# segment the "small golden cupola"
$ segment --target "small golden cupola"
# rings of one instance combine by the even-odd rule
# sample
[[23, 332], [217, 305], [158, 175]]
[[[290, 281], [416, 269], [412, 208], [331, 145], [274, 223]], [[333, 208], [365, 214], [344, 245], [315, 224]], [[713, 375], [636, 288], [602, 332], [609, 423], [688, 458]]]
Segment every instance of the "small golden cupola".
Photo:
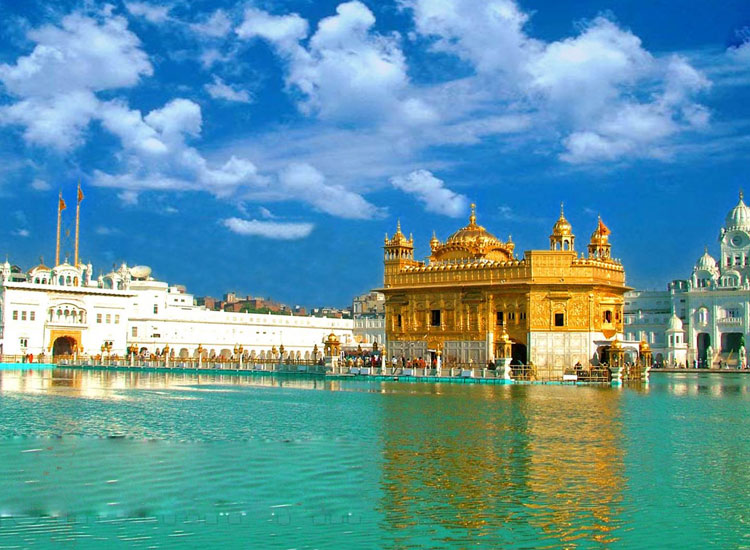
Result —
[[588, 249], [589, 257], [598, 259], [609, 260], [611, 259], [611, 245], [609, 242], [609, 236], [611, 232], [599, 217], [597, 227], [592, 234]]
[[560, 216], [556, 223], [554, 224], [552, 233], [550, 236], [550, 250], [556, 250], [570, 251], [574, 250], [574, 245], [575, 237], [572, 231], [572, 227], [564, 215], [563, 203], [561, 203], [560, 210]]
[[385, 236], [384, 249], [384, 257], [386, 274], [397, 273], [403, 267], [411, 265], [417, 265], [419, 262], [414, 261], [414, 243], [412, 235], [408, 240], [401, 230], [400, 219], [397, 223], [397, 229], [392, 238], [389, 238], [387, 232]]
[[436, 248], [440, 245], [440, 243], [439, 238], [438, 240], [434, 231], [432, 237], [430, 241], [430, 247], [432, 252], [434, 252]]
[[432, 254], [429, 260], [433, 262], [485, 259], [496, 261], [506, 261], [512, 259], [515, 245], [510, 241], [504, 243], [481, 226], [476, 223], [476, 205], [471, 203], [471, 214], [469, 220], [469, 224], [453, 233], [443, 244], [435, 238], [430, 242]]

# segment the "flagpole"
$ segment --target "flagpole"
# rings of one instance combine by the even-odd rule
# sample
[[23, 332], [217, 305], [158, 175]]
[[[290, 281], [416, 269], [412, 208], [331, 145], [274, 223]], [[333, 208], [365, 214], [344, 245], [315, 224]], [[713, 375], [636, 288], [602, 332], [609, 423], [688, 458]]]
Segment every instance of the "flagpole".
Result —
[[82, 199], [82, 194], [80, 184], [80, 178], [78, 183], [77, 198], [76, 223], [75, 236], [74, 259], [74, 266], [78, 267], [79, 249], [79, 233], [80, 211], [80, 206]]
[[61, 208], [62, 198], [62, 193], [60, 190], [58, 204], [57, 223], [56, 246], [55, 263], [54, 267], [59, 265], [60, 245], [61, 218], [61, 214], [62, 210]]

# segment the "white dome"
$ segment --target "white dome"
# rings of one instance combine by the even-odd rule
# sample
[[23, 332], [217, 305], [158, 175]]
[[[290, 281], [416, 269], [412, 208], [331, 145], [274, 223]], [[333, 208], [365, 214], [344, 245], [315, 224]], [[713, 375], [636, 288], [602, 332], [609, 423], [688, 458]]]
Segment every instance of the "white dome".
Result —
[[715, 259], [710, 255], [706, 249], [703, 254], [698, 260], [695, 266], [696, 270], [704, 270], [713, 272], [717, 267], [717, 263]]
[[726, 215], [725, 225], [727, 230], [737, 229], [750, 230], [750, 208], [744, 203], [742, 191], [740, 192], [739, 201], [737, 205]]
[[680, 318], [673, 314], [669, 321], [669, 326], [668, 331], [683, 331], [683, 323]]
[[150, 267], [141, 265], [130, 268], [130, 273], [133, 278], [138, 279], [147, 279], [150, 275], [152, 271]]

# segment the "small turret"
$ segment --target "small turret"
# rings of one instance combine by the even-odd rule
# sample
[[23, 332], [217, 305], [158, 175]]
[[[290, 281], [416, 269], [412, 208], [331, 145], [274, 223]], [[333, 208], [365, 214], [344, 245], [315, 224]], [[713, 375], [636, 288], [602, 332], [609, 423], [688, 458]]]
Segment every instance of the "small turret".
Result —
[[590, 258], [605, 260], [611, 260], [611, 245], [609, 242], [609, 236], [611, 232], [599, 217], [597, 227], [592, 234], [588, 249], [588, 253]]
[[570, 251], [574, 250], [574, 245], [575, 237], [572, 231], [572, 226], [564, 216], [563, 203], [560, 204], [560, 217], [554, 225], [550, 239], [550, 250], [557, 250]]

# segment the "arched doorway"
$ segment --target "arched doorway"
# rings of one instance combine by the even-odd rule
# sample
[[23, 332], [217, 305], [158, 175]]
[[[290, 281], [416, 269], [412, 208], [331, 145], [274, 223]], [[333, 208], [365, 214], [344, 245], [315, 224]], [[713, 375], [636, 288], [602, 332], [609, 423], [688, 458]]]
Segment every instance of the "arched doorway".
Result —
[[75, 352], [76, 348], [76, 341], [74, 338], [67, 336], [63, 336], [56, 339], [53, 344], [53, 356], [60, 356], [71, 355]]

